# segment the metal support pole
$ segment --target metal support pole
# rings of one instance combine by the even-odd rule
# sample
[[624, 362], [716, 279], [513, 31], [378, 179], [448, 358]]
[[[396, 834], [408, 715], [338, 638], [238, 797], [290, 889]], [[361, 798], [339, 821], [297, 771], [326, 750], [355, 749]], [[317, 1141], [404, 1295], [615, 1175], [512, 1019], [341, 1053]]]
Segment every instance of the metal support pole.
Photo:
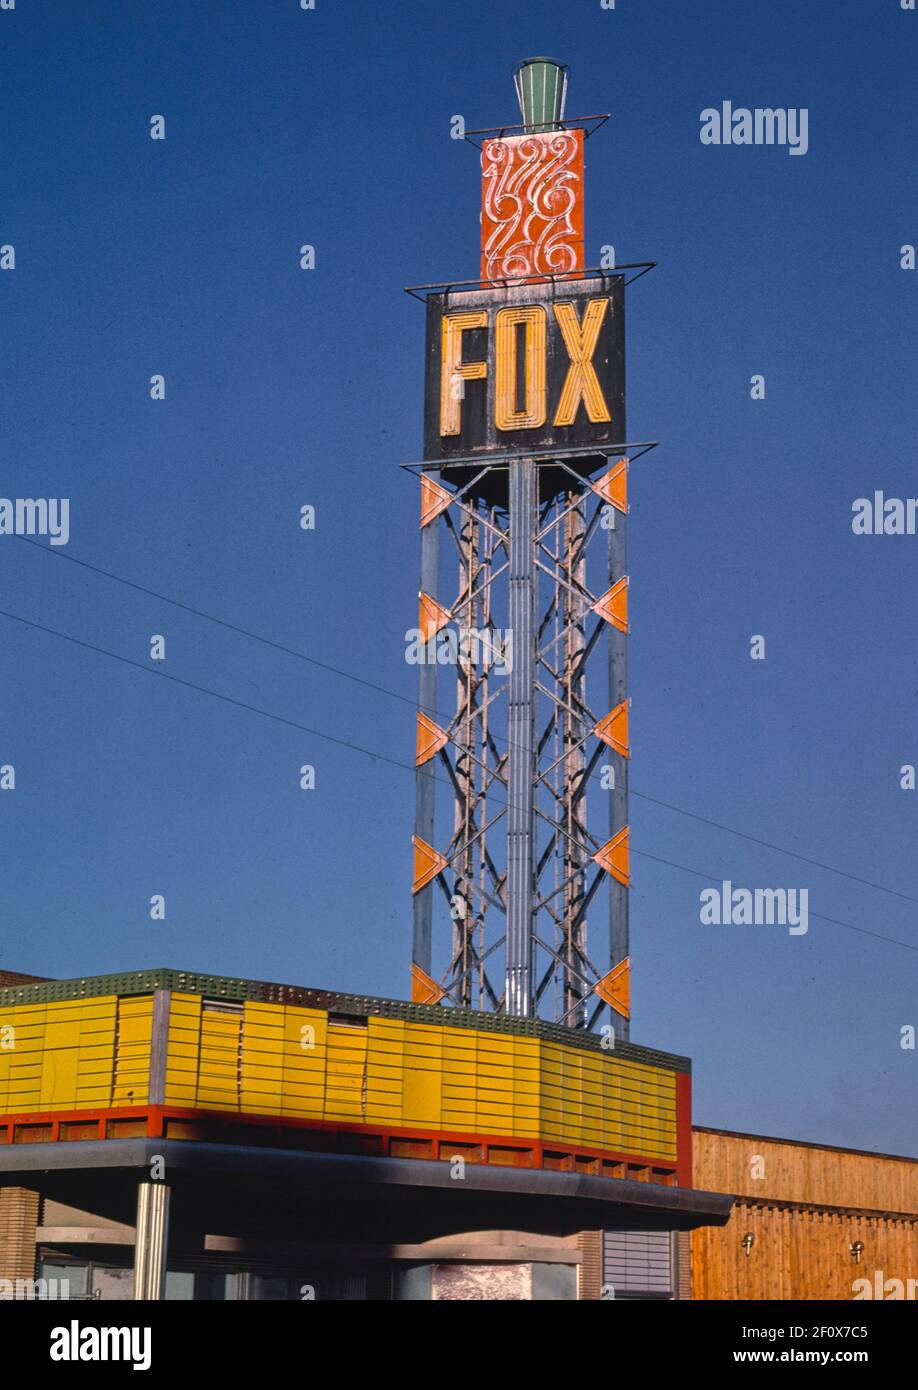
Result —
[[[481, 653], [475, 649], [460, 653], [457, 665], [456, 725], [461, 751], [457, 751], [455, 759], [456, 791], [454, 813], [454, 843], [466, 847], [451, 863], [455, 873], [453, 901], [455, 914], [453, 921], [452, 961], [458, 980], [452, 996], [461, 1008], [474, 1008], [474, 972], [472, 968], [473, 941], [469, 937], [475, 926], [473, 891], [481, 851], [475, 829], [477, 818], [476, 778], [481, 726], [477, 713], [482, 677]], [[477, 588], [480, 577], [480, 528], [473, 515], [466, 512], [462, 518], [460, 540], [460, 591], [463, 596], [453, 611], [461, 632], [474, 633], [480, 629], [481, 598]]]
[[559, 716], [563, 732], [563, 785], [565, 832], [562, 851], [564, 890], [564, 971], [563, 1016], [571, 1027], [585, 1024], [583, 972], [586, 947], [586, 921], [583, 914], [586, 856], [582, 846], [586, 816], [584, 776], [585, 762], [583, 741], [589, 732], [581, 713], [584, 706], [585, 682], [582, 662], [585, 643], [584, 621], [577, 591], [586, 589], [586, 559], [581, 544], [585, 527], [582, 497], [578, 506], [575, 493], [568, 493], [563, 505], [571, 507], [564, 517], [561, 540], [562, 570], [568, 585], [559, 592], [564, 634], [563, 696], [565, 707]]
[[[629, 889], [612, 878], [610, 882], [610, 962], [613, 967], [629, 956]], [[627, 636], [610, 624], [608, 637], [610, 710], [628, 698], [627, 667]], [[610, 795], [610, 835], [614, 836], [629, 824], [628, 797], [628, 758], [610, 749], [611, 761], [614, 772], [614, 786]], [[626, 516], [610, 508], [613, 525], [608, 533], [608, 573], [610, 586], [627, 574], [626, 551]], [[630, 1031], [629, 1021], [616, 1014], [614, 1020], [616, 1035], [627, 1041]]]
[[165, 1101], [165, 1091], [171, 993], [167, 990], [155, 990], [153, 997], [153, 1005], [149, 1081], [149, 1105], [163, 1105]]
[[[434, 886], [432, 882], [415, 894], [413, 902], [413, 962], [428, 974], [432, 974], [432, 918]], [[416, 769], [416, 805], [415, 834], [429, 845], [434, 840], [435, 782], [436, 760], [432, 759]], [[440, 525], [436, 520], [421, 528], [421, 590], [432, 596], [437, 595]], [[436, 720], [437, 670], [436, 661], [424, 660], [419, 669], [419, 710]], [[439, 473], [433, 472], [428, 475], [435, 482], [439, 477]], [[425, 649], [425, 657], [432, 654]]]
[[532, 1013], [534, 790], [535, 770], [534, 747], [534, 674], [537, 583], [535, 561], [538, 507], [536, 464], [532, 458], [519, 458], [509, 465], [509, 579], [508, 612], [512, 644], [512, 665], [508, 685], [509, 799], [507, 847], [507, 874], [506, 1009], [509, 1014], [528, 1016]]
[[143, 1181], [138, 1185], [134, 1269], [134, 1301], [162, 1300], [165, 1294], [170, 1188], [162, 1181]]

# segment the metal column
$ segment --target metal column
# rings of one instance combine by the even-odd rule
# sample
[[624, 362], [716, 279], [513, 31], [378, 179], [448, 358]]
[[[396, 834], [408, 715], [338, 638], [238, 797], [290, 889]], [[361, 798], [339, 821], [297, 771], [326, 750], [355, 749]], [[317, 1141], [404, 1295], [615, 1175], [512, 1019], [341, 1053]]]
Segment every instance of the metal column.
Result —
[[[612, 879], [610, 886], [610, 963], [614, 967], [629, 956], [629, 888]], [[610, 709], [628, 698], [627, 667], [627, 635], [610, 625], [608, 637]], [[629, 825], [628, 798], [628, 777], [629, 759], [610, 749], [615, 784], [610, 796], [610, 836], [614, 836]], [[626, 515], [611, 508], [612, 526], [608, 533], [608, 576], [610, 586], [627, 575], [626, 550]], [[629, 1021], [617, 1014], [614, 1018], [616, 1035], [627, 1041], [630, 1031]]]
[[[432, 936], [433, 884], [429, 884], [413, 896], [413, 962], [429, 975], [432, 971]], [[416, 768], [416, 808], [415, 829], [416, 835], [430, 845], [434, 839], [435, 793], [435, 761]], [[421, 527], [421, 566], [420, 587], [423, 592], [431, 595], [437, 592], [439, 560], [439, 525], [433, 524]], [[437, 667], [435, 661], [426, 660], [419, 667], [419, 710], [434, 720], [437, 716]], [[435, 482], [439, 475], [432, 471], [428, 476]]]
[[[476, 926], [473, 885], [476, 880], [483, 847], [478, 835], [476, 779], [480, 763], [483, 717], [479, 705], [481, 694], [486, 692], [486, 681], [477, 656], [459, 654], [454, 727], [456, 731], [454, 834], [449, 849], [463, 847], [451, 861], [454, 871], [452, 964], [458, 983], [458, 1002], [461, 1007], [474, 1008], [477, 958], [474, 937]], [[479, 630], [482, 596], [478, 586], [482, 568], [480, 526], [471, 511], [463, 516], [457, 539], [460, 553], [460, 597], [452, 612], [461, 630], [470, 633]]]
[[161, 1105], [165, 1103], [165, 1092], [171, 992], [167, 990], [154, 990], [151, 1041], [149, 1080], [149, 1105]]
[[144, 1181], [138, 1185], [134, 1269], [134, 1301], [162, 1300], [165, 1294], [170, 1188], [162, 1181]]
[[588, 991], [585, 979], [586, 939], [585, 896], [588, 855], [585, 846], [587, 836], [585, 756], [584, 743], [591, 730], [585, 715], [585, 614], [581, 597], [586, 588], [586, 563], [584, 497], [574, 489], [565, 498], [561, 533], [558, 538], [559, 572], [563, 576], [557, 596], [563, 643], [563, 658], [557, 690], [563, 705], [557, 715], [561, 730], [563, 826], [561, 853], [564, 890], [560, 924], [564, 965], [562, 1006], [560, 1015], [568, 1026], [579, 1026], [586, 1022], [584, 999]]
[[537, 473], [533, 458], [520, 458], [509, 465], [509, 579], [508, 614], [513, 650], [508, 692], [509, 794], [507, 849], [507, 924], [505, 1005], [508, 1013], [528, 1017], [532, 1012], [534, 788], [535, 772], [534, 745], [534, 659], [537, 586], [535, 560], [538, 510]]

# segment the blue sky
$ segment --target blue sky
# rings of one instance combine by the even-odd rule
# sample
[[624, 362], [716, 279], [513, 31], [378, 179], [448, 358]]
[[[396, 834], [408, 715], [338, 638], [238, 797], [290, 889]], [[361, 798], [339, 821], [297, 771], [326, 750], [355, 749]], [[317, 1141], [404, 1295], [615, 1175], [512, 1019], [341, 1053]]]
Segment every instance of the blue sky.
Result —
[[[899, 246], [918, 241], [914, 111], [918, 17], [892, 0], [736, 4], [734, 0], [568, 0], [437, 5], [334, 0], [135, 5], [22, 1], [0, 15], [1, 243], [16, 245], [16, 271], [0, 273], [2, 495], [71, 498], [71, 544], [55, 552], [0, 536], [0, 608], [147, 666], [150, 635], [166, 635], [165, 672], [411, 765], [416, 670], [404, 662], [404, 631], [414, 623], [418, 562], [415, 485], [398, 465], [421, 454], [424, 313], [402, 286], [478, 273], [477, 151], [448, 137], [454, 113], [473, 127], [517, 120], [510, 74], [519, 58], [546, 51], [572, 66], [568, 114], [612, 110], [613, 120], [587, 147], [587, 262], [610, 242], [621, 260], [661, 263], [628, 293], [629, 436], [663, 441], [631, 474], [632, 782], [637, 790], [907, 895], [885, 894], [634, 798], [634, 1039], [694, 1058], [696, 1119], [711, 1125], [918, 1154], [918, 1053], [900, 1049], [900, 1028], [918, 1022], [918, 793], [899, 790], [899, 766], [918, 762], [918, 680], [914, 610], [917, 537], [854, 537], [850, 505], [860, 495], [915, 496], [917, 274], [899, 269]], [[400, 996], [408, 978], [413, 775], [0, 617], [0, 762], [16, 765], [16, 792], [0, 794], [0, 966], [63, 976], [161, 964]], [[812, 919], [805, 938], [776, 929], [701, 926], [698, 878], [658, 859], [749, 886], [808, 887]], [[809, 152], [701, 146], [699, 114], [722, 103], [809, 109]], [[221, 629], [68, 562], [70, 555], [372, 680], [404, 698], [389, 698]], [[816, 912], [906, 944], [894, 944], [821, 921]], [[315, 764], [317, 790], [300, 792], [297, 770]], [[297, 527], [304, 502], [318, 509], [314, 533]], [[750, 661], [749, 638], [766, 635], [766, 661]], [[166, 895], [166, 921], [149, 920], [152, 894]], [[298, 269], [301, 244], [316, 246], [316, 269]], [[166, 116], [166, 140], [150, 141], [151, 115]], [[166, 400], [149, 399], [152, 374], [166, 376]], [[766, 376], [765, 401], [749, 399], [754, 373]]]

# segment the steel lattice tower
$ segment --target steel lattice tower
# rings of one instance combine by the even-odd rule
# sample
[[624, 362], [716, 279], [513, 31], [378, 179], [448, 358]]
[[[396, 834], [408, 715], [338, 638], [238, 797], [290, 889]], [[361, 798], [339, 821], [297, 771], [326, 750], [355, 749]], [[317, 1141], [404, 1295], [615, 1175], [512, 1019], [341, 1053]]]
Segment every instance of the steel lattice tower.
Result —
[[[570, 1026], [595, 1027], [606, 1004], [614, 1010], [617, 1036], [628, 1037], [629, 872], [626, 524], [628, 464], [649, 446], [627, 444], [624, 413], [623, 290], [633, 267], [597, 272], [583, 269], [582, 168], [584, 129], [562, 119], [566, 72], [547, 60], [532, 60], [517, 76], [524, 121], [520, 134], [470, 132], [483, 135], [482, 279], [470, 284], [428, 287], [428, 371], [425, 461], [413, 467], [420, 480], [421, 577], [418, 626], [420, 662], [414, 879], [413, 997], [419, 1001], [549, 1018]], [[603, 394], [600, 377], [617, 383], [614, 409]], [[556, 384], [551, 423], [547, 398]]]

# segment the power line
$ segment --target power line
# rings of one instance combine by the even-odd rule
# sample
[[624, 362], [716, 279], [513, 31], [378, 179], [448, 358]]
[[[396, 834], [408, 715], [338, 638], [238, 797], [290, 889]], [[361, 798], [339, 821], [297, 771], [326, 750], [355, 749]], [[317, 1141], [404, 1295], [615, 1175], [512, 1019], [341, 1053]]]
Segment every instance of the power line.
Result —
[[[760, 846], [785, 854], [807, 864], [839, 875], [859, 884], [890, 894], [906, 901], [918, 904], [918, 898], [901, 892], [823, 863], [794, 851], [777, 845], [672, 804], [640, 792], [632, 792], [643, 799], [715, 828], [722, 830]], [[634, 791], [629, 786], [629, 792]]]
[[[217, 699], [222, 702], [326, 741], [411, 772], [416, 771], [412, 765], [331, 735], [218, 692], [137, 661], [0, 608], [0, 615], [18, 623], [106, 657], [133, 668]], [[896, 945], [912, 951], [918, 951], [918, 946], [817, 913], [809, 914], [834, 925]], [[635, 848], [634, 853], [710, 882], [723, 881], [722, 876], [703, 873]], [[497, 802], [506, 808], [507, 802]], [[436, 779], [447, 785], [445, 779]]]
[[0, 609], [0, 615], [17, 622], [142, 671], [204, 694], [241, 709], [254, 713], [337, 745], [413, 772], [414, 766], [388, 756], [310, 727], [163, 671], [156, 667], [152, 667], [78, 638], [4, 610]]
[[[81, 567], [169, 605], [319, 668], [347, 679], [416, 708], [416, 701], [343, 669], [322, 661], [286, 645], [170, 597], [67, 553], [58, 548], [53, 549], [55, 555]], [[17, 538], [45, 553], [52, 553], [52, 548], [20, 534]]]
[[[817, 912], [809, 912], [808, 915], [854, 932], [897, 945], [912, 951], [918, 951], [918, 945], [912, 944], [835, 919]], [[634, 853], [702, 879], [709, 882], [723, 882], [723, 876], [704, 873], [644, 851], [633, 849]]]
[[[417, 701], [381, 685], [245, 628], [170, 597], [56, 548], [53, 552], [59, 557], [90, 571], [185, 612], [355, 683], [417, 709]], [[629, 786], [629, 794], [760, 846], [881, 892], [918, 905], [918, 898], [875, 882], [703, 816]], [[18, 536], [20, 540], [46, 553], [52, 552], [50, 547], [24, 536]], [[433, 707], [420, 707], [428, 713], [448, 722], [452, 716]], [[508, 740], [495, 732], [493, 736], [496, 742], [509, 745]], [[152, 669], [141, 665], [144, 670]]]

